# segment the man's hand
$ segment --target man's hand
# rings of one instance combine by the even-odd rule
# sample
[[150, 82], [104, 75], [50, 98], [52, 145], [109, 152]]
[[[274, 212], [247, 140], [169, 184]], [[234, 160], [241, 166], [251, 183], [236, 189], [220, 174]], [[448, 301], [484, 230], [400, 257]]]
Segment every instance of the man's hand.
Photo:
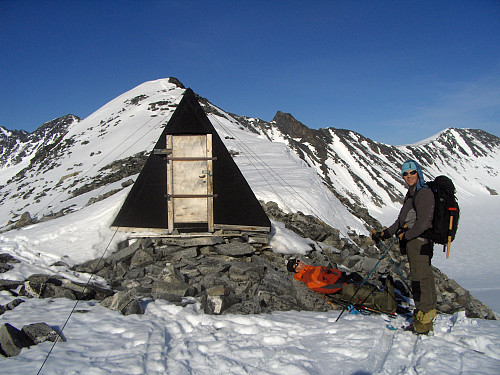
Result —
[[372, 232], [372, 238], [377, 244], [381, 241], [379, 240], [385, 240], [391, 237], [387, 229], [382, 230], [384, 231], [378, 232], [374, 230]]
[[406, 232], [409, 229], [406, 224], [404, 228], [399, 228], [396, 234], [398, 237], [400, 241], [402, 241], [404, 240], [404, 236]]
[[372, 230], [372, 234], [371, 237], [373, 241], [377, 244], [380, 242], [380, 238], [381, 232], [377, 232], [376, 230]]
[[380, 237], [383, 241], [384, 240], [391, 238], [392, 236], [388, 231], [387, 229], [384, 229], [381, 234]]

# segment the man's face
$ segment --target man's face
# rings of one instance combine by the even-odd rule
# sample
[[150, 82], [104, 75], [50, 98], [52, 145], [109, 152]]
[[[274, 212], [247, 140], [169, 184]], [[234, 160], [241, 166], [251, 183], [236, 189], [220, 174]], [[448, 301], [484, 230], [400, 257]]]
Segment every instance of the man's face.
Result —
[[305, 263], [301, 262], [303, 261], [298, 260], [295, 267], [295, 272], [299, 272], [301, 270], [305, 267]]
[[408, 170], [403, 173], [403, 176], [406, 183], [407, 183], [409, 187], [413, 187], [417, 183], [418, 179], [418, 176], [417, 171], [413, 170]]

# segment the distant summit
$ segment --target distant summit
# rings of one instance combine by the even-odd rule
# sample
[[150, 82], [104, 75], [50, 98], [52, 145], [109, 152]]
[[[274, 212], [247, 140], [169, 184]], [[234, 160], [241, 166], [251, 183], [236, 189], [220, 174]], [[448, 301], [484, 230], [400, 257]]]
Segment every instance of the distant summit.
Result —
[[314, 132], [309, 128], [294, 118], [291, 114], [278, 111], [274, 117], [272, 121], [276, 124], [277, 128], [283, 133], [288, 135], [293, 138], [304, 137], [312, 135]]

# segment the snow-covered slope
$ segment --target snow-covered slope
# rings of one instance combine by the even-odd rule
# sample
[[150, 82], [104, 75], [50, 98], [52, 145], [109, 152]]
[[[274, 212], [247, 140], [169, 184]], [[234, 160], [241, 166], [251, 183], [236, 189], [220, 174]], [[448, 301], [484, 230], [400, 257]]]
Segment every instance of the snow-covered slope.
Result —
[[[418, 338], [408, 332], [388, 331], [384, 317], [346, 315], [335, 324], [338, 312], [320, 313], [289, 312], [255, 316], [207, 316], [200, 312], [197, 303], [182, 307], [159, 301], [146, 304], [146, 315], [126, 317], [89, 302], [80, 302], [63, 333], [69, 340], [57, 344], [41, 373], [213, 374], [222, 373], [322, 374], [327, 373], [418, 373], [441, 374], [474, 373], [497, 374], [500, 370], [499, 322], [468, 319], [461, 315], [438, 317], [434, 336]], [[351, 213], [364, 209], [384, 224], [395, 218], [404, 189], [398, 172], [399, 164], [409, 156], [420, 160], [429, 175], [446, 174], [455, 179], [462, 208], [461, 226], [448, 261], [438, 250], [433, 263], [499, 312], [500, 288], [498, 245], [500, 239], [497, 222], [499, 209], [498, 138], [477, 130], [449, 129], [418, 145], [394, 146], [379, 144], [348, 130], [328, 129], [315, 131], [293, 122], [287, 126], [287, 116], [279, 116], [272, 122], [231, 115], [200, 98], [205, 109], [228, 149], [237, 153], [235, 159], [259, 199], [277, 201], [285, 211], [300, 211], [318, 216], [344, 233], [350, 230], [366, 233], [364, 222]], [[36, 132], [29, 134], [0, 129], [0, 229], [26, 211], [37, 217], [65, 211], [65, 216], [0, 234], [0, 253], [8, 253], [22, 261], [1, 278], [22, 280], [34, 273], [60, 273], [73, 280], [86, 281], [90, 276], [53, 266], [58, 259], [71, 265], [95, 258], [112, 249], [124, 234], [116, 234], [108, 228], [130, 188], [122, 188], [121, 183], [137, 175], [137, 165], [151, 149], [185, 91], [176, 80], [163, 79], [145, 83], [116, 98], [84, 120], [70, 115], [45, 124]], [[0, 316], [0, 320], [19, 327], [39, 320], [60, 329], [75, 306], [74, 300], [31, 300]], [[3, 372], [25, 374], [37, 373], [51, 348], [49, 342], [25, 350], [16, 358], [0, 358]], [[301, 253], [310, 246], [280, 228], [272, 242], [279, 247], [293, 247], [288, 253]], [[119, 192], [87, 207], [88, 201], [115, 190]], [[6, 304], [13, 297], [0, 292], [0, 304]], [[401, 317], [389, 323], [400, 325], [404, 323]]]
[[[84, 207], [91, 198], [95, 198], [119, 187], [121, 183], [133, 173], [123, 173], [132, 168], [120, 168], [123, 160], [137, 154], [150, 152], [181, 98], [184, 90], [178, 83], [164, 79], [145, 83], [123, 94], [105, 105], [87, 118], [79, 122], [75, 121], [57, 136], [32, 138], [24, 141], [22, 148], [31, 150], [20, 158], [16, 148], [12, 150], [12, 158], [0, 168], [0, 180], [4, 185], [0, 187], [0, 223], [4, 224], [11, 220], [15, 220], [25, 211], [39, 218], [60, 212], [74, 211]], [[366, 232], [361, 222], [350, 214], [321, 181], [313, 169], [309, 169], [285, 144], [272, 142], [245, 129], [230, 116], [203, 100], [210, 119], [229, 149], [237, 152], [236, 161], [259, 199], [276, 201], [288, 211], [301, 211], [322, 217], [329, 224], [340, 229], [345, 233], [350, 229], [359, 232]], [[314, 195], [306, 194], [312, 186], [318, 192]]]
[[[196, 304], [183, 307], [160, 301], [148, 303], [145, 316], [127, 316], [87, 302], [81, 302], [64, 330], [67, 341], [58, 343], [47, 358], [52, 343], [46, 342], [22, 351], [18, 357], [0, 359], [3, 374], [114, 374], [181, 375], [188, 374], [207, 375], [230, 374], [316, 375], [335, 374], [343, 375], [362, 374], [430, 374], [441, 375], [474, 374], [497, 375], [500, 370], [500, 327], [498, 321], [467, 319], [464, 315], [440, 316], [436, 319], [434, 335], [418, 337], [408, 332], [387, 330], [386, 324], [403, 324], [401, 320], [387, 322], [382, 316], [363, 316], [347, 314], [335, 323], [338, 312], [319, 313], [307, 312], [279, 312], [268, 315], [232, 315], [216, 316], [203, 314]], [[50, 302], [36, 299], [29, 301], [6, 313], [4, 319], [19, 327], [37, 321], [45, 321], [49, 325], [59, 327], [66, 320], [75, 302], [61, 299]]]
[[[429, 336], [416, 336], [409, 332], [388, 330], [387, 325], [398, 327], [407, 324], [402, 316], [394, 319], [383, 316], [344, 315], [336, 322], [339, 311], [318, 312], [300, 312], [292, 311], [258, 315], [230, 315], [216, 316], [204, 314], [196, 300], [188, 296], [185, 307], [159, 300], [144, 302], [145, 314], [124, 316], [119, 312], [109, 310], [92, 301], [77, 302], [66, 299], [30, 299], [0, 316], [0, 324], [8, 323], [18, 328], [37, 322], [44, 322], [59, 330], [64, 326], [65, 341], [58, 342], [54, 348], [47, 342], [23, 350], [17, 357], [7, 358], [0, 357], [0, 366], [5, 374], [73, 374], [77, 373], [108, 374], [268, 374], [285, 375], [291, 372], [298, 374], [415, 374], [498, 374], [500, 370], [500, 322], [466, 318], [464, 313], [437, 316], [433, 334]], [[102, 255], [117, 239], [108, 227], [114, 211], [124, 196], [122, 192], [70, 215], [0, 235], [0, 249], [23, 261], [3, 276], [7, 279], [22, 279], [33, 273], [60, 274], [72, 280], [86, 282], [91, 275], [73, 272], [52, 264], [59, 259], [72, 263]], [[282, 228], [272, 241], [281, 245], [295, 243], [290, 253], [309, 247], [307, 240], [298, 240], [294, 233]], [[0, 292], [0, 305], [6, 305], [13, 297], [5, 292]]]
[[[116, 98], [82, 121], [74, 121], [55, 136], [40, 136], [36, 139], [30, 138], [17, 148], [22, 149], [30, 149], [22, 157], [18, 155], [2, 165], [0, 172], [0, 180], [3, 185], [0, 189], [0, 216], [2, 224], [26, 211], [37, 217], [58, 212], [65, 208], [79, 209], [95, 194], [101, 194], [114, 187], [110, 182], [118, 182], [111, 179], [105, 184], [100, 184], [98, 190], [85, 187], [99, 179], [113, 174], [113, 170], [106, 170], [107, 166], [116, 161], [150, 149], [181, 98], [183, 90], [165, 80], [146, 83]], [[80, 189], [95, 190], [89, 194], [78, 195]]]

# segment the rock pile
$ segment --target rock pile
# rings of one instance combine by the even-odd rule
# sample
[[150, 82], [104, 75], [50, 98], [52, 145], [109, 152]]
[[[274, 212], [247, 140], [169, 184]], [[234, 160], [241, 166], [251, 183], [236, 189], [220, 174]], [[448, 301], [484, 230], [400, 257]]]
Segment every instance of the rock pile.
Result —
[[[349, 233], [349, 239], [339, 237], [339, 232], [324, 223], [316, 217], [299, 213], [284, 213], [274, 201], [262, 205], [270, 218], [284, 222], [287, 228], [302, 236], [318, 241], [318, 245], [323, 251], [313, 250], [306, 256], [318, 265], [332, 264], [343, 271], [359, 273], [362, 277], [366, 276], [375, 265], [390, 244], [391, 240], [386, 241], [385, 245], [377, 247], [369, 237]], [[467, 316], [472, 318], [497, 319], [496, 314], [487, 306], [471, 295], [469, 291], [463, 288], [454, 280], [449, 278], [437, 268], [433, 267], [434, 274], [438, 291], [438, 310], [443, 313], [451, 314], [465, 310]], [[410, 278], [409, 267], [406, 255], [401, 255], [396, 243], [389, 253], [394, 263], [387, 257], [383, 259], [377, 267], [370, 280], [375, 285], [382, 276], [391, 275], [396, 281], [396, 286], [402, 299], [407, 300], [409, 296], [408, 289], [401, 280], [400, 273], [408, 285]]]
[[164, 238], [148, 238], [138, 239], [130, 245], [116, 252], [106, 259], [87, 262], [74, 268], [75, 271], [93, 273], [107, 280], [110, 286], [115, 290], [144, 298], [161, 299], [176, 303], [182, 303], [186, 297], [199, 297], [206, 312], [214, 314], [227, 313], [260, 313], [292, 309], [319, 310], [326, 311], [329, 305], [317, 295], [309, 292], [305, 286], [294, 281], [286, 270], [284, 256], [275, 253], [269, 248], [267, 236], [253, 233], [226, 233], [213, 236]]

